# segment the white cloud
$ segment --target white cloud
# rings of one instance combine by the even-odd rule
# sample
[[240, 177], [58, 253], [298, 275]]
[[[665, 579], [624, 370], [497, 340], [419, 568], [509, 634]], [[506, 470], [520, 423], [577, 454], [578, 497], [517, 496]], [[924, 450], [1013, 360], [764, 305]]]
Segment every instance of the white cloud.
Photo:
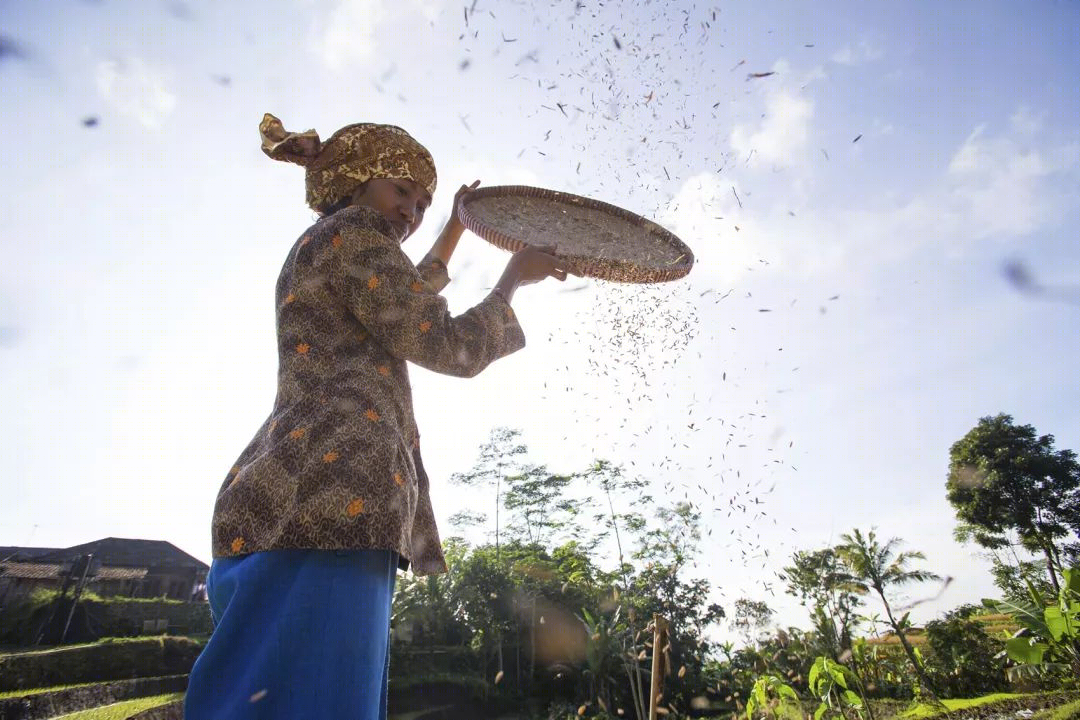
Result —
[[[1030, 234], [1052, 226], [1080, 203], [1080, 194], [1075, 191], [1080, 163], [1080, 144], [1057, 145], [1027, 133], [1031, 127], [1015, 119], [1031, 116], [1024, 109], [1015, 114], [1009, 129], [992, 135], [984, 124], [975, 128], [953, 153], [947, 165], [925, 179], [920, 190], [890, 199], [887, 195], [852, 206], [816, 209], [811, 197], [808, 206], [803, 176], [769, 175], [773, 179], [786, 178], [787, 184], [766, 193], [759, 182], [749, 185], [759, 191], [748, 204], [748, 193], [735, 183], [745, 207], [740, 207], [732, 193], [730, 181], [708, 173], [689, 178], [681, 187], [662, 220], [693, 247], [706, 267], [732, 282], [764, 257], [773, 269], [805, 277], [833, 271], [853, 263], [876, 265], [899, 262], [931, 243], [953, 257], [969, 254], [988, 242], [998, 250], [1021, 242]], [[782, 148], [783, 131], [765, 132], [771, 125], [768, 117], [756, 133], [738, 128], [731, 142], [743, 157], [754, 146], [764, 159], [789, 158], [797, 142]], [[763, 202], [766, 194], [778, 199], [770, 205]], [[788, 101], [776, 101], [771, 107], [780, 108]], [[889, 126], [884, 124], [875, 132], [886, 133]], [[789, 213], [788, 208], [801, 208], [796, 216]]]
[[831, 60], [837, 64], [852, 66], [877, 60], [884, 56], [884, 50], [866, 40], [861, 40], [853, 46], [849, 43], [840, 48], [831, 56]]
[[317, 13], [309, 33], [309, 47], [331, 71], [341, 71], [352, 64], [366, 61], [373, 57], [378, 49], [381, 38], [394, 38], [394, 27], [415, 26], [420, 21], [430, 25], [442, 12], [446, 0], [339, 0], [330, 5], [326, 12]]
[[746, 158], [753, 150], [762, 161], [778, 164], [790, 164], [806, 144], [809, 132], [809, 125], [814, 109], [812, 101], [786, 89], [781, 89], [770, 95], [766, 103], [766, 111], [760, 125], [755, 129], [745, 124], [736, 125], [732, 130], [730, 141], [732, 147], [740, 157]]
[[1029, 111], [1021, 107], [1012, 117], [1012, 126], [1020, 134], [1019, 138], [1006, 134], [987, 138], [985, 125], [978, 125], [954, 154], [948, 166], [946, 181], [947, 198], [953, 215], [966, 221], [967, 233], [975, 239], [1001, 235], [1025, 235], [1052, 221], [1058, 214], [1061, 204], [1068, 199], [1059, 188], [1063, 185], [1049, 182], [1051, 176], [1073, 170], [1077, 164], [1078, 146], [1074, 144], [1056, 147], [1035, 148], [1031, 134], [1036, 126]]
[[1025, 135], [1033, 135], [1042, 130], [1043, 126], [1044, 114], [1035, 115], [1030, 109], [1025, 106], [1020, 106], [1010, 118], [1010, 125], [1017, 131]]
[[310, 32], [309, 43], [311, 50], [332, 70], [340, 70], [351, 62], [361, 62], [371, 57], [374, 52], [376, 43], [376, 28], [385, 27], [387, 16], [385, 4], [380, 0], [342, 0], [324, 14], [317, 15]]
[[99, 62], [96, 69], [96, 82], [99, 94], [120, 113], [136, 120], [149, 129], [159, 129], [176, 106], [176, 96], [167, 90], [163, 71], [139, 58], [128, 58], [124, 60], [111, 60]]

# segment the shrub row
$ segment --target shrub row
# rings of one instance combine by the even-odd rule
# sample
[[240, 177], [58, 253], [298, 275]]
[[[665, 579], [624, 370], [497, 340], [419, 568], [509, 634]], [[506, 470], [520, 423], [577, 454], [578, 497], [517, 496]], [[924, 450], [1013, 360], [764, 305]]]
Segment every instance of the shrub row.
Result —
[[150, 638], [106, 640], [97, 644], [0, 656], [0, 691], [31, 689], [56, 685], [187, 674], [201, 651], [203, 644], [187, 638], [166, 636]]
[[[184, 602], [164, 599], [102, 598], [95, 595], [83, 596], [72, 615], [66, 638], [66, 642], [88, 642], [104, 637], [120, 637], [146, 634], [147, 621], [157, 630], [187, 635], [208, 634], [212, 631], [212, 622], [208, 604], [204, 602]], [[44, 629], [43, 641], [50, 643], [58, 642], [71, 609], [72, 601], [70, 594], [57, 604], [55, 591], [37, 591], [31, 595], [19, 599], [0, 609], [0, 643], [27, 646], [36, 642]]]
[[154, 678], [138, 678], [54, 691], [0, 700], [0, 720], [38, 720], [136, 698], [185, 691], [187, 684], [186, 674], [168, 677]]

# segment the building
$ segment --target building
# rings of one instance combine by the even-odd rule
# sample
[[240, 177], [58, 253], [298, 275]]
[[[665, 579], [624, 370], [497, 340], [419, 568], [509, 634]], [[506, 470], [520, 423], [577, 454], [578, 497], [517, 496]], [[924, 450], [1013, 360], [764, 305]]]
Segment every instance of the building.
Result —
[[84, 590], [103, 596], [115, 596], [148, 598], [161, 597], [180, 600], [204, 600], [208, 565], [166, 541], [117, 538], [112, 537], [63, 549], [53, 548], [0, 547], [0, 606], [40, 588], [58, 590], [67, 586], [73, 589], [86, 572]]

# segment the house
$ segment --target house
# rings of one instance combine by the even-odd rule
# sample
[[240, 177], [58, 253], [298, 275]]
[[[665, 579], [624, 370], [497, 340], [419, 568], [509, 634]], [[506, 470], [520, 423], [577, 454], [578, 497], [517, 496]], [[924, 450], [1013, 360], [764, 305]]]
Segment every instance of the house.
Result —
[[141, 597], [145, 598], [164, 597], [181, 600], [205, 600], [205, 583], [209, 566], [166, 541], [117, 538], [111, 537], [63, 549], [51, 548], [0, 547], [0, 606], [40, 588], [58, 590], [84, 581], [84, 590], [104, 596]]

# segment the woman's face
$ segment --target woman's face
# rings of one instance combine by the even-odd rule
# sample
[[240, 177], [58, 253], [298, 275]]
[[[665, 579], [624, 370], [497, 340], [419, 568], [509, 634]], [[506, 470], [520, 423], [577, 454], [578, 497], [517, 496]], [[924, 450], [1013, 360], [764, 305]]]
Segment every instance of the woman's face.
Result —
[[376, 210], [403, 233], [402, 241], [407, 238], [420, 226], [426, 210], [431, 202], [431, 196], [426, 190], [414, 181], [408, 179], [392, 178], [373, 178], [358, 189], [352, 199], [353, 204], [361, 204]]

